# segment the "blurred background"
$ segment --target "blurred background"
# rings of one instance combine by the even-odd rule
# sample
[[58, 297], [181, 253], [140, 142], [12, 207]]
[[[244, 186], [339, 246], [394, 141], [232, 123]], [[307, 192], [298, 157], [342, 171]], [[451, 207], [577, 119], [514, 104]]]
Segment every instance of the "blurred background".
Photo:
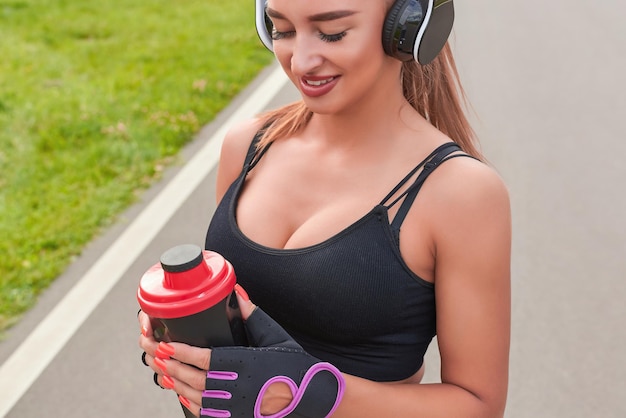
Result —
[[468, 95], [476, 111], [476, 124], [486, 154], [503, 176], [511, 191], [514, 228], [512, 277], [513, 283], [513, 332], [508, 417], [626, 417], [626, 406], [619, 400], [626, 391], [626, 363], [622, 354], [626, 345], [626, 225], [626, 188], [623, 183], [626, 176], [626, 127], [623, 122], [626, 112], [626, 27], [622, 22], [626, 7], [614, 0], [596, 3], [587, 8], [564, 0], [511, 2], [478, 0], [470, 2], [457, 2], [456, 55]]
[[259, 43], [254, 28], [254, 10], [249, 0], [187, 0], [175, 2], [158, 0], [83, 0], [74, 2], [58, 0], [0, 0], [0, 192], [0, 305], [0, 332], [15, 321], [36, 300], [39, 293], [60, 274], [89, 241], [105, 228], [147, 188], [159, 178], [163, 169], [175, 163], [178, 151], [273, 59]]
[[[253, 5], [250, 0], [176, 2], [117, 0], [73, 2], [0, 0], [0, 235], [0, 327], [5, 331], [0, 356], [7, 359], [104, 251], [175, 176], [246, 97], [267, 80], [273, 57], [258, 43], [253, 25]], [[518, 2], [477, 0], [456, 3], [457, 16], [452, 42], [464, 86], [474, 111], [472, 117], [485, 153], [509, 186], [513, 213], [513, 326], [508, 417], [625, 417], [626, 409], [621, 397], [626, 391], [625, 333], [626, 297], [626, 164], [621, 160], [626, 153], [626, 85], [626, 28], [621, 21], [626, 12], [624, 4], [609, 0], [582, 8], [564, 0]], [[6, 416], [13, 418], [39, 416], [43, 407], [51, 417], [110, 416], [171, 417], [181, 413], [175, 399], [153, 387], [139, 359], [136, 336], [134, 291], [139, 277], [173, 242], [201, 242], [212, 208], [214, 172], [209, 172], [192, 197], [177, 211], [113, 289]], [[433, 344], [427, 358], [427, 381], [438, 381], [439, 360]], [[269, 102], [268, 107], [298, 98], [288, 84]]]

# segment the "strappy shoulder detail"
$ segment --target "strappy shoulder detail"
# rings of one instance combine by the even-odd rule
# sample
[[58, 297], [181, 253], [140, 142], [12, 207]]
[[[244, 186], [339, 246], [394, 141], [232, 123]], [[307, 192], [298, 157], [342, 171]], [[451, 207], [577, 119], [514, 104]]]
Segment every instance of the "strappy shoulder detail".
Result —
[[[450, 155], [455, 152], [462, 151], [459, 145], [453, 142], [449, 142], [440, 146], [436, 149], [410, 172], [385, 198], [381, 203], [388, 209], [400, 201], [403, 200], [401, 205], [396, 215], [391, 223], [391, 228], [398, 239], [400, 228], [410, 209], [418, 193], [429, 175], [440, 165], [447, 160], [458, 157], [467, 157], [477, 159], [466, 153]], [[390, 203], [386, 204], [388, 200], [404, 186], [421, 168], [422, 170], [414, 182], [402, 193], [398, 196]]]
[[385, 204], [391, 199], [391, 197], [395, 194], [416, 174], [418, 170], [419, 170], [439, 153], [449, 147], [454, 147], [458, 148], [458, 145], [452, 142], [441, 145], [433, 151], [421, 162], [404, 177], [385, 198], [381, 201], [380, 205], [386, 206], [387, 208], [391, 208], [408, 193], [406, 191], [401, 195], [397, 197], [394, 201], [389, 204]]

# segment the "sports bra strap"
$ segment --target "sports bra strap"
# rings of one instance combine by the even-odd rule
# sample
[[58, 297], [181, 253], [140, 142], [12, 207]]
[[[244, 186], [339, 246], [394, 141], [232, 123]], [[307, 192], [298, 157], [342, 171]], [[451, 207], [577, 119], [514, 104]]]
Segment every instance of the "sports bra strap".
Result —
[[[450, 142], [439, 147], [420, 164], [416, 169], [412, 170], [411, 175], [414, 175], [417, 170], [423, 165], [423, 168], [414, 183], [391, 203], [386, 208], [390, 208], [403, 198], [405, 198], [391, 224], [392, 229], [396, 235], [398, 240], [400, 228], [410, 209], [417, 195], [428, 176], [442, 163], [452, 158], [459, 157], [466, 157], [475, 158], [467, 154], [449, 155], [454, 152], [461, 151], [461, 149], [456, 143]], [[398, 186], [404, 185], [405, 181], [403, 180]]]
[[381, 202], [380, 205], [384, 205], [388, 208], [390, 208], [394, 205], [406, 195], [406, 192], [401, 195], [397, 198], [390, 204], [385, 205], [386, 202], [390, 200], [392, 196], [396, 194], [407, 182], [411, 178], [412, 178], [419, 169], [439, 152], [443, 149], [456, 144], [452, 143], [445, 143], [437, 148], [433, 151], [420, 163], [407, 174], [389, 193]]
[[[476, 158], [467, 154], [459, 154], [450, 156], [450, 154], [462, 150], [457, 143], [449, 142], [440, 146], [433, 151], [419, 164], [406, 175], [382, 201], [380, 204], [385, 206], [389, 209], [404, 198], [404, 200], [392, 222], [391, 227], [398, 240], [400, 227], [408, 213], [418, 193], [426, 179], [440, 164], [452, 158], [459, 157], [465, 157]], [[253, 169], [265, 153], [270, 147], [271, 143], [262, 148], [260, 152], [257, 148], [258, 143], [262, 137], [266, 127], [256, 133], [249, 147], [245, 160], [242, 175], [246, 176], [249, 171]], [[422, 166], [423, 168], [414, 183], [398, 196], [390, 204], [384, 204], [405, 185], [407, 181], [415, 175]]]
[[247, 173], [254, 168], [264, 154], [270, 147], [271, 143], [268, 144], [259, 151], [257, 148], [257, 146], [269, 124], [258, 131], [253, 138], [249, 147], [245, 160], [243, 170]]

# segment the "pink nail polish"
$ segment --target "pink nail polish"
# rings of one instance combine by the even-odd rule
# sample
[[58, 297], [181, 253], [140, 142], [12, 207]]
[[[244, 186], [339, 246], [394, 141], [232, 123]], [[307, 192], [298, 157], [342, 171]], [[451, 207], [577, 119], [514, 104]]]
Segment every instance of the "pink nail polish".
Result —
[[162, 359], [170, 359], [170, 355], [162, 350], [160, 346], [155, 350], [155, 357]]
[[154, 358], [154, 362], [159, 369], [160, 369], [165, 373], [167, 373], [167, 366], [163, 359], [156, 357]]
[[181, 395], [179, 395], [178, 398], [181, 404], [187, 408], [187, 409], [191, 409], [190, 401], [186, 398]]
[[162, 377], [162, 383], [161, 381], [162, 386], [168, 389], [174, 389], [174, 382], [170, 376], [164, 375]]
[[250, 298], [246, 291], [239, 284], [235, 284], [234, 289], [236, 293], [244, 299], [244, 301], [249, 302], [250, 300]]
[[170, 345], [164, 342], [160, 342], [158, 347], [161, 351], [165, 353], [169, 356], [174, 356], [175, 352], [175, 348]]

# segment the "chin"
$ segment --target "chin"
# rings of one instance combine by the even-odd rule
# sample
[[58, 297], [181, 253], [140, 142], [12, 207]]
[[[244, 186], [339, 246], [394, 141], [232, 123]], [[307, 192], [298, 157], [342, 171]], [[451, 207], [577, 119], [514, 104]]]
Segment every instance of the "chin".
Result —
[[350, 106], [346, 103], [342, 101], [341, 103], [336, 100], [336, 98], [320, 98], [311, 98], [305, 95], [301, 94], [301, 98], [307, 107], [310, 111], [316, 114], [325, 115], [336, 115], [344, 113]]

